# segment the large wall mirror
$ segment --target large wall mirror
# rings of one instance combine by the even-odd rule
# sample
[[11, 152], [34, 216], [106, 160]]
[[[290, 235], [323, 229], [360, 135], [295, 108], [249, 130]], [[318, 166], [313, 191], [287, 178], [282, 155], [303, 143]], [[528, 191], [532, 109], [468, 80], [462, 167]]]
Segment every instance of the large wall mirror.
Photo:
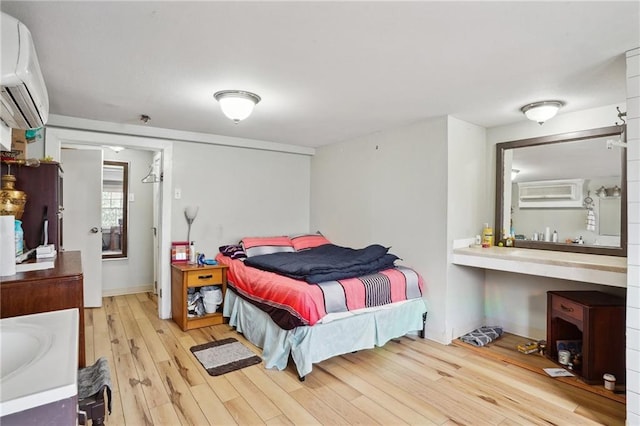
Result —
[[515, 247], [621, 256], [626, 256], [627, 231], [626, 226], [626, 151], [625, 126], [612, 126], [601, 128], [501, 143], [497, 144], [496, 166], [496, 210], [494, 234], [496, 242], [506, 235], [513, 235]]
[[102, 197], [102, 259], [124, 258], [127, 257], [128, 238], [128, 200], [129, 188], [128, 184], [129, 164], [125, 162], [113, 161], [104, 161], [102, 173], [103, 178]]

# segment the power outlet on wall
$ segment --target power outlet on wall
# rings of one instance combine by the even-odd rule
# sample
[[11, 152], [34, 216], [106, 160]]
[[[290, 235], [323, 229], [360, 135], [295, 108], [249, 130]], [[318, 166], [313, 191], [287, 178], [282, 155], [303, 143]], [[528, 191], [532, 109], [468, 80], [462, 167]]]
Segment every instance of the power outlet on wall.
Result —
[[177, 199], [181, 199], [181, 190], [180, 188], [176, 188], [174, 192], [174, 198]]

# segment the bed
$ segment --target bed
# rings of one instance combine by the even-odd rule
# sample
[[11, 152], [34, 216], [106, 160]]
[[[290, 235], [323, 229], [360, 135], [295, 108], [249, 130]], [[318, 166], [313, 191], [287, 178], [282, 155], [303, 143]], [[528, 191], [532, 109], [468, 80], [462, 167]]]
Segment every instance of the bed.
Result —
[[[338, 355], [383, 345], [392, 339], [417, 330], [423, 337], [426, 309], [423, 297], [424, 281], [417, 272], [407, 267], [395, 265], [396, 257], [387, 253], [388, 249], [375, 245], [360, 250], [335, 246], [319, 234], [292, 237], [244, 238], [241, 245], [222, 247], [215, 260], [229, 267], [227, 274], [228, 283], [223, 313], [233, 327], [255, 345], [263, 349], [262, 357], [266, 368], [285, 369], [290, 356], [301, 380], [312, 371], [313, 364]], [[349, 259], [346, 269], [342, 259]], [[284, 264], [284, 272], [278, 269]], [[298, 276], [301, 269], [305, 272]], [[333, 279], [324, 280], [325, 276]]]

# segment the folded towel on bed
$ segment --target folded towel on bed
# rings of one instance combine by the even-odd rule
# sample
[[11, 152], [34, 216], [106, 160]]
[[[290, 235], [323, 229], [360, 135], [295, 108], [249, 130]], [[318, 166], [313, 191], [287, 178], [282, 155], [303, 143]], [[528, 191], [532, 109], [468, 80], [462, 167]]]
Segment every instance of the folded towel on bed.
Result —
[[470, 332], [460, 337], [461, 340], [472, 345], [480, 347], [485, 345], [500, 337], [503, 333], [502, 327], [494, 326], [484, 326]]

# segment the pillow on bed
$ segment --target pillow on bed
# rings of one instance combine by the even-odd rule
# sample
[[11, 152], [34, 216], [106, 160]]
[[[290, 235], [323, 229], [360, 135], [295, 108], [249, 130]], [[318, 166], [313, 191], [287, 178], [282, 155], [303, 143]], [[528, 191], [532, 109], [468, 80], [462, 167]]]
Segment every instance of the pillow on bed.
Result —
[[282, 252], [294, 252], [295, 250], [289, 237], [285, 236], [281, 236], [277, 237], [253, 237], [243, 238], [241, 242], [247, 257]]
[[304, 250], [320, 246], [320, 245], [331, 244], [331, 242], [325, 238], [322, 234], [318, 233], [313, 234], [302, 234], [290, 237], [290, 239], [295, 250], [298, 251]]
[[219, 247], [219, 251], [224, 255], [233, 259], [243, 259], [247, 257], [247, 256], [241, 244], [236, 244], [232, 245], [225, 245]]

